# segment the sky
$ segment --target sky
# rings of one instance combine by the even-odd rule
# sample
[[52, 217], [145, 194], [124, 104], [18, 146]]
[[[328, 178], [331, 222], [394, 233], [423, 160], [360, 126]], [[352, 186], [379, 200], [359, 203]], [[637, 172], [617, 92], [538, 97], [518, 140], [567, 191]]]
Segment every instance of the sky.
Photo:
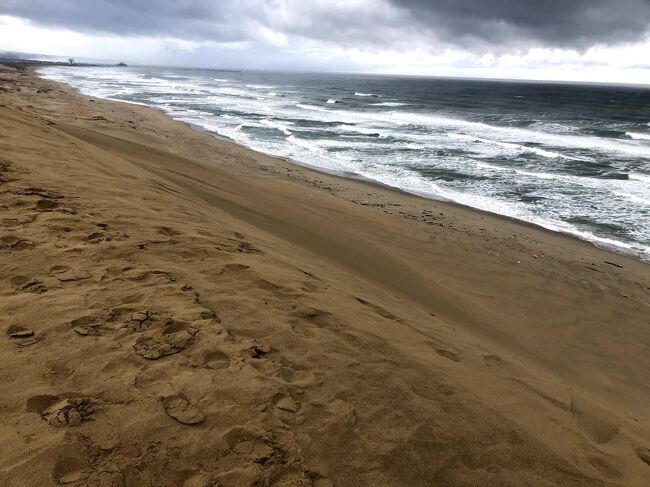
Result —
[[556, 80], [650, 84], [650, 0], [6, 0], [0, 0], [0, 49], [69, 57], [105, 59], [136, 64], [244, 69], [266, 69]]

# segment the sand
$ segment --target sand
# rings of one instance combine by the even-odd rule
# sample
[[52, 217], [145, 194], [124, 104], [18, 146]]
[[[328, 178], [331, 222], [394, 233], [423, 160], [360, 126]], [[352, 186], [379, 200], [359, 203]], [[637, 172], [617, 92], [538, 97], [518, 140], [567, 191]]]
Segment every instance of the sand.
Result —
[[194, 130], [150, 108], [85, 97], [60, 84], [39, 79], [31, 71], [0, 67], [0, 342], [1, 486], [89, 485], [94, 486], [449, 486], [650, 485], [650, 266], [564, 235], [455, 205], [423, 199], [369, 183], [331, 176], [260, 154]]

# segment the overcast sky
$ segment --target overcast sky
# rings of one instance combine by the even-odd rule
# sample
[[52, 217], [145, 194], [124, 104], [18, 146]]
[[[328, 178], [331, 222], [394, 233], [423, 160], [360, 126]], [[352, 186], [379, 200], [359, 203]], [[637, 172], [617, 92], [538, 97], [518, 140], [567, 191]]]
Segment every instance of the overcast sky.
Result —
[[405, 74], [650, 83], [650, 0], [228, 0], [0, 0], [0, 49], [79, 57], [102, 58], [138, 63], [206, 67], [343, 71]]

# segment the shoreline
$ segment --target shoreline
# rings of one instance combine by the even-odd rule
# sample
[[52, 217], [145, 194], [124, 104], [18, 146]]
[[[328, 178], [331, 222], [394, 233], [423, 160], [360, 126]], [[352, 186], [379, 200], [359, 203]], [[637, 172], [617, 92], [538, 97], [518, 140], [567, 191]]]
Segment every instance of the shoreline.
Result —
[[191, 486], [311, 486], [548, 485], [645, 487], [650, 469], [650, 381], [649, 266], [643, 262], [599, 249], [586, 241], [507, 218], [417, 196], [369, 182], [326, 174], [245, 148], [183, 123], [154, 108], [81, 95], [68, 86], [0, 66], [0, 297], [0, 314], [5, 333], [0, 345], [4, 390], [0, 431], [15, 447], [0, 453], [0, 483], [7, 486], [69, 484]]
[[[469, 210], [502, 218], [554, 233], [564, 235], [592, 245], [600, 250], [650, 264], [650, 253], [640, 249], [635, 249], [633, 244], [591, 234], [585, 236], [578, 228], [574, 231], [557, 229], [556, 223], [545, 224], [527, 220], [518, 217], [500, 213], [461, 203], [453, 199], [415, 191], [411, 191], [351, 172], [344, 174], [314, 165], [290, 158], [265, 152], [248, 146], [215, 131], [204, 128], [198, 124], [174, 117], [172, 113], [164, 108], [149, 104], [116, 99], [96, 97], [105, 100], [121, 103], [120, 102], [143, 106], [160, 111], [176, 121], [186, 124], [194, 130], [206, 133], [230, 143], [281, 161], [308, 169], [317, 173], [348, 179], [352, 179], [381, 187], [388, 190], [395, 191], [432, 201], [455, 205]], [[54, 82], [37, 71], [41, 68], [37, 66], [33, 68], [39, 77]], [[82, 94], [79, 90], [66, 83], [63, 83], [82, 96], [96, 96]]]

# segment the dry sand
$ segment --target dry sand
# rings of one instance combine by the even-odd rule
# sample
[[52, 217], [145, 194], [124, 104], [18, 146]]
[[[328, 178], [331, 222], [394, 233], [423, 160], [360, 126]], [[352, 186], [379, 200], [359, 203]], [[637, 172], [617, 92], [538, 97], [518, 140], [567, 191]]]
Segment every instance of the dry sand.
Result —
[[368, 183], [329, 176], [256, 153], [190, 128], [153, 109], [85, 97], [62, 85], [39, 79], [29, 72], [0, 67], [0, 385], [0, 486], [90, 485], [105, 486], [397, 486], [650, 485], [650, 266], [560, 234], [454, 205], [430, 201]]

